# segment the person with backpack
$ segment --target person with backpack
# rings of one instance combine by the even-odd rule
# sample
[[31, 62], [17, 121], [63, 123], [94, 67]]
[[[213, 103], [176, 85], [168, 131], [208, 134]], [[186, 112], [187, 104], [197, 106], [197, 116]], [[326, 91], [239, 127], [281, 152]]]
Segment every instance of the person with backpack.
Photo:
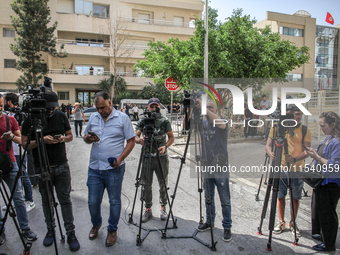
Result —
[[[288, 162], [291, 168], [286, 170], [293, 173], [302, 171], [305, 165], [304, 159], [308, 156], [304, 149], [302, 144], [307, 147], [310, 147], [311, 143], [311, 132], [307, 127], [301, 124], [301, 120], [303, 115], [299, 108], [295, 107], [293, 104], [287, 107], [287, 113], [293, 113], [296, 125], [285, 129], [285, 138], [287, 139], [288, 149], [288, 153], [282, 150], [281, 166], [284, 170]], [[286, 228], [284, 217], [285, 207], [285, 197], [287, 194], [287, 172], [281, 171], [277, 203], [279, 222], [275, 225], [273, 233], [278, 234], [282, 233]], [[289, 226], [290, 231], [294, 234], [294, 228], [293, 219], [296, 218], [299, 206], [299, 199], [300, 201], [304, 182], [299, 178], [291, 175], [291, 183], [293, 196], [294, 210], [294, 217], [291, 211], [291, 218]], [[266, 146], [266, 153], [270, 156], [272, 161], [274, 161], [276, 156], [272, 149], [272, 141], [276, 136], [277, 128], [273, 127], [270, 130]], [[296, 233], [299, 238], [301, 233], [296, 224]]]

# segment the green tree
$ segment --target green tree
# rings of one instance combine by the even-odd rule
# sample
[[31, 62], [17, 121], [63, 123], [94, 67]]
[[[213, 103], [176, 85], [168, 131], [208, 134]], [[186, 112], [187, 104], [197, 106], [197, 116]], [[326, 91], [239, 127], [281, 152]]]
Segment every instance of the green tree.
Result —
[[54, 34], [54, 32], [57, 26], [57, 22], [53, 22], [51, 26], [48, 25], [51, 21], [50, 13], [50, 9], [48, 6], [48, 0], [14, 0], [11, 6], [16, 15], [16, 17], [11, 16], [11, 22], [16, 32], [16, 36], [14, 39], [14, 44], [9, 45], [11, 50], [19, 59], [17, 62], [16, 69], [22, 71], [23, 73], [16, 82], [18, 89], [21, 90], [25, 88], [26, 84], [32, 84], [33, 87], [37, 87], [39, 82], [48, 71], [47, 65], [43, 63], [42, 52], [47, 53], [54, 57], [66, 57], [67, 55], [66, 51], [64, 51], [64, 45], [61, 45], [59, 52], [56, 48], [57, 40]]
[[[150, 85], [144, 86], [142, 92], [141, 90], [140, 97], [143, 99], [149, 99], [155, 97], [159, 99], [162, 104], [170, 104], [171, 102], [171, 94], [169, 90], [163, 85], [158, 85], [160, 84], [155, 85], [151, 84]], [[173, 92], [173, 102], [180, 102], [183, 100], [181, 95], [180, 93], [176, 91], [177, 92]]]
[[[252, 78], [252, 84], [240, 82], [240, 79], [235, 79], [233, 83], [243, 91], [250, 86], [256, 90], [260, 90], [264, 83], [262, 78], [274, 79], [281, 78], [285, 78], [287, 73], [292, 70], [301, 66], [309, 60], [309, 48], [305, 46], [300, 48], [290, 41], [282, 40], [278, 33], [272, 33], [269, 27], [262, 29], [253, 27], [255, 20], [251, 20], [249, 15], [242, 15], [242, 9], [234, 10], [233, 14], [223, 23], [217, 21], [217, 10], [209, 8], [209, 37], [208, 41], [209, 53], [209, 78]], [[138, 60], [135, 67], [144, 70], [147, 76], [152, 76], [155, 83], [163, 84], [165, 79], [169, 76], [176, 78], [182, 88], [189, 88], [191, 78], [203, 78], [204, 74], [204, 38], [205, 34], [204, 21], [199, 19], [196, 21], [196, 29], [194, 35], [187, 41], [182, 41], [177, 38], [170, 38], [165, 44], [159, 41], [155, 42], [149, 42], [150, 49], [145, 50], [144, 55], [147, 60]], [[230, 101], [231, 95], [229, 90], [219, 90], [224, 106]]]
[[110, 77], [102, 80], [97, 84], [98, 88], [107, 93], [111, 96], [112, 88], [115, 81], [114, 91], [115, 91], [114, 95], [112, 99], [113, 103], [119, 103], [121, 96], [123, 96], [123, 98], [127, 88], [127, 86], [126, 81], [120, 76], [116, 76], [116, 77], [112, 74], [111, 73]]

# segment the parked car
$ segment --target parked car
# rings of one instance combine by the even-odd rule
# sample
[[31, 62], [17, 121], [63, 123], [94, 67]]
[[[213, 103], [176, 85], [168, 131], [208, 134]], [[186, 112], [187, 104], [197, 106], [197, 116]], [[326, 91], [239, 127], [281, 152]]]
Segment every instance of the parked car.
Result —
[[[88, 121], [90, 117], [93, 113], [97, 112], [96, 108], [88, 108], [84, 110], [85, 120], [86, 121]], [[75, 115], [71, 114], [70, 119], [70, 121], [73, 121], [74, 120], [74, 116]]]

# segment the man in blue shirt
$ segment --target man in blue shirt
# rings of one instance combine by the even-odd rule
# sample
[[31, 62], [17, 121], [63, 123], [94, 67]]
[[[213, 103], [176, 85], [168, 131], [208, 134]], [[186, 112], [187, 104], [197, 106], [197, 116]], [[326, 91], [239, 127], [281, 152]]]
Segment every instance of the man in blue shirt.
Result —
[[[114, 109], [107, 93], [103, 92], [99, 92], [95, 96], [94, 100], [97, 112], [91, 115], [90, 119], [85, 131], [84, 141], [88, 144], [92, 144], [88, 174], [87, 184], [89, 193], [88, 198], [88, 204], [93, 226], [89, 234], [89, 239], [92, 240], [96, 238], [102, 223], [101, 211], [100, 207], [105, 187], [109, 196], [110, 210], [109, 224], [107, 228], [108, 232], [105, 246], [112, 246], [116, 241], [118, 225], [121, 209], [121, 191], [123, 178], [125, 170], [125, 165], [124, 160], [130, 153], [134, 147], [134, 140], [135, 134], [129, 117], [125, 114]], [[124, 141], [127, 140], [127, 144], [124, 149]]]

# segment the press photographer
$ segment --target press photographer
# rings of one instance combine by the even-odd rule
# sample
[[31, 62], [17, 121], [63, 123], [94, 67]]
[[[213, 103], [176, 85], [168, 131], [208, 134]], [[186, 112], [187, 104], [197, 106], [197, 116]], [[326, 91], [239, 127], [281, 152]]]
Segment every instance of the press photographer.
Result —
[[[1, 135], [0, 144], [0, 162], [2, 173], [2, 177], [7, 186], [12, 193], [14, 186], [16, 177], [19, 169], [14, 154], [12, 145], [12, 141], [17, 144], [21, 144], [21, 135], [18, 124], [14, 117], [3, 114], [4, 100], [3, 96], [4, 95], [0, 94], [0, 137]], [[17, 216], [18, 222], [23, 235], [26, 239], [30, 241], [34, 241], [37, 239], [37, 235], [32, 231], [30, 229], [28, 225], [28, 218], [25, 201], [23, 194], [22, 187], [20, 179], [15, 188], [13, 199]], [[1, 221], [0, 220], [0, 228], [4, 222]], [[2, 214], [0, 209], [0, 217], [2, 220]], [[2, 239], [0, 243], [3, 243]], [[4, 234], [1, 235], [4, 237]]]
[[[5, 96], [5, 103], [4, 110], [9, 112], [9, 115], [14, 117], [17, 121], [20, 129], [23, 121], [26, 116], [21, 110], [18, 104], [18, 96], [14, 93], [7, 93]], [[24, 194], [26, 206], [27, 212], [28, 212], [35, 208], [35, 204], [33, 200], [32, 184], [29, 178], [22, 178], [22, 183], [25, 195]], [[22, 153], [22, 148], [16, 143], [12, 142], [12, 145], [14, 153], [18, 166], [20, 165], [20, 161]], [[22, 172], [23, 176], [28, 176], [28, 170], [26, 164], [29, 160], [31, 164], [33, 160], [32, 158], [32, 154], [26, 154], [23, 160], [22, 168]], [[33, 169], [30, 170], [34, 171]]]
[[[152, 147], [151, 152], [151, 163], [149, 172], [143, 165], [142, 174], [142, 180], [144, 183], [144, 189], [145, 211], [142, 217], [142, 222], [146, 222], [152, 218], [152, 190], [153, 172], [155, 171], [158, 181], [160, 189], [160, 194], [159, 199], [161, 207], [160, 217], [163, 221], [167, 219], [166, 204], [167, 206], [167, 196], [166, 192], [168, 180], [169, 164], [167, 149], [174, 141], [173, 130], [172, 132], [171, 124], [168, 119], [161, 115], [159, 111], [160, 103], [159, 99], [155, 98], [151, 98], [148, 102], [148, 106], [149, 114], [147, 110], [144, 118], [140, 119], [136, 126], [136, 133], [135, 142], [144, 146], [145, 137], [153, 134], [158, 144], [158, 148]], [[160, 166], [156, 157], [157, 155], [157, 151], [159, 151], [161, 164], [165, 181], [165, 186], [164, 184]], [[140, 137], [143, 132], [143, 138]], [[168, 139], [166, 142], [166, 135]]]
[[[229, 184], [229, 173], [218, 173], [215, 175], [209, 175], [204, 177], [204, 188], [206, 200], [206, 223], [198, 225], [197, 230], [202, 232], [214, 228], [214, 222], [216, 217], [215, 202], [214, 200], [215, 196], [215, 187], [216, 187], [220, 198], [222, 210], [222, 218], [223, 216], [222, 224], [224, 231], [222, 239], [226, 242], [232, 241], [232, 236], [231, 229], [232, 225], [231, 212], [230, 191]], [[217, 121], [215, 125], [213, 120], [222, 120], [218, 115], [218, 109], [213, 101], [207, 101], [207, 120], [203, 120], [203, 129], [204, 137], [202, 146], [205, 148], [205, 164], [208, 166], [228, 166], [228, 152], [227, 148], [228, 136], [228, 126], [225, 121]], [[202, 103], [200, 98], [195, 98], [195, 104], [194, 111], [200, 109]], [[209, 211], [209, 204], [211, 202], [211, 206]], [[191, 123], [194, 120], [190, 120]]]
[[[311, 132], [307, 127], [301, 124], [301, 120], [303, 115], [299, 108], [294, 105], [289, 105], [287, 108], [287, 112], [286, 116], [282, 116], [280, 112], [280, 105], [274, 113], [274, 119], [280, 119], [277, 125], [271, 128], [265, 149], [267, 153], [274, 162], [276, 154], [272, 150], [272, 143], [273, 139], [279, 136], [287, 139], [288, 149], [288, 154], [283, 149], [281, 163], [282, 170], [289, 162], [290, 166], [289, 171], [292, 173], [300, 171], [304, 166], [304, 160], [307, 156], [307, 154], [304, 150], [302, 144], [307, 147], [310, 147], [311, 141]], [[275, 226], [273, 231], [275, 234], [279, 234], [286, 229], [286, 226], [284, 218], [285, 206], [285, 197], [287, 194], [287, 173], [282, 173], [279, 182], [279, 189], [277, 202], [279, 221]], [[300, 200], [304, 182], [299, 177], [293, 177], [291, 180], [291, 184], [293, 196], [294, 208], [294, 217], [291, 212], [291, 220], [289, 226], [290, 231], [294, 234], [293, 219], [296, 218], [299, 206], [299, 200]], [[281, 124], [283, 119], [287, 119], [286, 124], [292, 127], [283, 127]], [[296, 225], [296, 234], [299, 238], [302, 234]], [[295, 123], [288, 124], [288, 119], [293, 119], [297, 122]]]
[[[38, 100], [46, 100], [46, 119], [39, 120], [45, 125], [42, 130], [43, 134], [43, 140], [46, 146], [47, 156], [50, 166], [51, 182], [54, 187], [60, 204], [65, 227], [67, 234], [67, 242], [71, 251], [75, 251], [79, 250], [80, 246], [75, 234], [75, 230], [72, 203], [70, 198], [71, 186], [71, 178], [66, 151], [65, 143], [73, 141], [73, 137], [70, 125], [65, 114], [57, 109], [59, 105], [57, 96], [54, 92], [50, 91], [47, 93], [41, 93], [41, 99], [36, 100], [31, 98], [31, 102], [25, 104], [31, 106], [36, 102], [41, 102]], [[39, 188], [42, 198], [42, 205], [47, 227], [47, 233], [43, 241], [43, 246], [51, 246], [54, 240], [53, 238], [54, 234], [55, 222], [52, 209], [52, 219], [50, 218], [49, 203], [52, 203], [48, 195], [48, 187], [47, 182], [39, 179]], [[34, 161], [35, 173], [40, 174], [45, 166], [40, 166], [39, 153], [35, 133], [32, 132], [31, 140], [27, 149], [32, 149]], [[31, 120], [26, 118], [22, 127], [22, 144], [25, 149], [31, 127]], [[35, 110], [31, 109], [32, 113]], [[50, 87], [46, 86], [46, 89]]]

